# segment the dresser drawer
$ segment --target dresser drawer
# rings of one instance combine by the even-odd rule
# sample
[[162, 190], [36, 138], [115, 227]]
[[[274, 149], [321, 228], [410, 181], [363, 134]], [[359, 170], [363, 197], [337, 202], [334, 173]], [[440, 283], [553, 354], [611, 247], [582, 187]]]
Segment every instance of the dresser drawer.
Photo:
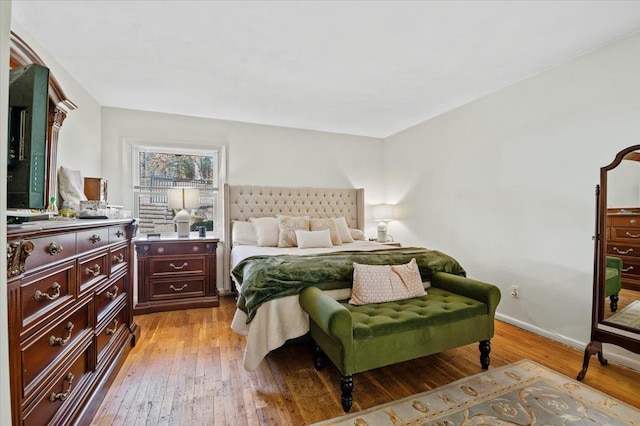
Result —
[[109, 266], [108, 257], [108, 251], [102, 251], [91, 255], [80, 258], [78, 264], [78, 274], [79, 278], [80, 292], [84, 293], [87, 289], [96, 285], [102, 280], [106, 279]]
[[622, 278], [626, 277], [638, 280], [640, 277], [640, 259], [636, 259], [624, 257], [623, 259], [622, 272]]
[[177, 298], [200, 297], [205, 294], [205, 277], [196, 277], [194, 278], [186, 278], [179, 280], [165, 280], [157, 279], [151, 281], [151, 289], [150, 300], [156, 300]]
[[151, 277], [192, 273], [204, 273], [205, 269], [205, 258], [201, 256], [199, 257], [190, 257], [183, 256], [179, 257], [175, 257], [170, 259], [161, 258], [163, 257], [152, 258], [150, 262], [150, 271]]
[[91, 373], [91, 364], [90, 359], [91, 347], [87, 347], [84, 351], [81, 352], [68, 368], [63, 369], [56, 377], [52, 384], [38, 394], [37, 398], [24, 412], [22, 424], [30, 426], [69, 423], [62, 420], [66, 413], [65, 406], [76, 405], [76, 399], [83, 397], [81, 392], [83, 386]]
[[206, 254], [206, 242], [194, 242], [186, 241], [184, 242], [167, 242], [153, 243], [147, 253], [150, 256], [170, 256], [194, 254]]
[[76, 269], [74, 261], [68, 261], [58, 266], [46, 271], [33, 275], [22, 281], [20, 287], [21, 319], [22, 323], [21, 334], [21, 339], [25, 338], [25, 331], [29, 328], [38, 325], [59, 308], [75, 299], [76, 289], [75, 283]]
[[25, 271], [27, 272], [44, 265], [49, 265], [76, 255], [76, 233], [69, 233], [29, 239], [34, 245], [34, 249], [25, 261]]
[[79, 253], [80, 253], [100, 248], [106, 246], [109, 242], [109, 237], [108, 228], [99, 228], [87, 231], [82, 231], [77, 233], [77, 249]]
[[640, 244], [640, 228], [622, 227], [612, 227], [611, 232], [612, 239], [618, 241], [636, 241]]
[[640, 215], [607, 215], [607, 224], [616, 227], [633, 227], [640, 228]]
[[33, 387], [37, 385], [39, 376], [48, 369], [53, 367], [57, 359], [73, 349], [76, 344], [80, 342], [83, 337], [92, 332], [91, 313], [91, 299], [87, 299], [84, 303], [36, 335], [24, 343], [21, 348], [22, 374], [22, 382], [25, 395], [29, 394]]
[[101, 363], [106, 353], [108, 352], [109, 344], [119, 333], [126, 324], [126, 318], [125, 305], [122, 304], [114, 317], [98, 330], [96, 340], [97, 344], [98, 364]]
[[125, 278], [124, 276], [114, 282], [112, 281], [97, 290], [95, 298], [95, 305], [97, 316], [97, 321], [100, 322], [105, 315], [107, 315], [111, 307], [115, 305], [122, 299], [126, 299], [125, 284]]
[[126, 226], [123, 225], [119, 226], [113, 226], [108, 228], [108, 235], [109, 235], [108, 239], [110, 244], [123, 241], [127, 241], [128, 238], [126, 230]]
[[626, 244], [623, 242], [620, 244], [616, 242], [611, 242], [611, 241], [607, 243], [607, 255], [615, 256], [617, 257], [621, 256], [636, 257], [640, 257], [640, 245], [634, 245]]
[[121, 246], [117, 246], [112, 248], [110, 253], [111, 267], [111, 272], [112, 274], [118, 270], [126, 267], [128, 262], [129, 246], [127, 245], [123, 245]]

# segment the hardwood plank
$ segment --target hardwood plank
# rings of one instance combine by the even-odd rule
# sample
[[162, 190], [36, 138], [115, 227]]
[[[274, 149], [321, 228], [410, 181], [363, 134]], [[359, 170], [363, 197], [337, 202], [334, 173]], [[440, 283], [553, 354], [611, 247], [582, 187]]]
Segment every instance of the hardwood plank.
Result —
[[[94, 418], [92, 425], [242, 425], [307, 424], [342, 415], [340, 401], [339, 372], [328, 360], [321, 372], [315, 371], [310, 343], [295, 343], [273, 351], [255, 372], [247, 372], [242, 366], [244, 338], [229, 329], [236, 305], [232, 297], [222, 297], [218, 308], [163, 312], [137, 316], [135, 321], [142, 326], [142, 337], [125, 361]], [[478, 344], [472, 344], [445, 352], [355, 375], [353, 412], [431, 389], [480, 372]], [[491, 369], [528, 358], [574, 379], [582, 366], [583, 352], [496, 320], [496, 334], [492, 340]], [[583, 383], [640, 408], [640, 400], [637, 396], [640, 373], [611, 363], [603, 367], [594, 358]]]

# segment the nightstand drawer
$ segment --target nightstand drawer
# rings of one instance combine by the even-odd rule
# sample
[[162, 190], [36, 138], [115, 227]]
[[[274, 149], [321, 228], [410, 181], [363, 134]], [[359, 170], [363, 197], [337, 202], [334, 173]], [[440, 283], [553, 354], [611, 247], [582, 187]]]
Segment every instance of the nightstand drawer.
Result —
[[204, 255], [206, 252], [206, 243], [199, 241], [192, 242], [188, 241], [182, 242], [164, 242], [163, 241], [153, 244], [152, 243], [147, 255], [156, 256], [170, 256], [196, 254], [200, 254]]
[[170, 259], [160, 258], [155, 258], [150, 261], [150, 271], [151, 277], [191, 273], [204, 273], [205, 269], [205, 258], [201, 256], [199, 257], [189, 257], [181, 256]]
[[178, 281], [176, 280], [152, 280], [150, 299], [153, 300], [178, 298], [197, 297], [205, 296], [205, 278], [200, 276], [200, 278], [184, 279]]

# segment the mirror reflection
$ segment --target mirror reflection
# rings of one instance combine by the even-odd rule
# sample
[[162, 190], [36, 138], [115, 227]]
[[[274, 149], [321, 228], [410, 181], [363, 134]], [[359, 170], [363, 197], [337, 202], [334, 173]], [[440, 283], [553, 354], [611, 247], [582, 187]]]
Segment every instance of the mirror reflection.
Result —
[[608, 325], [632, 331], [640, 332], [640, 150], [626, 153], [619, 165], [607, 172], [606, 199], [606, 239], [604, 289], [604, 296], [602, 313], [604, 322]]

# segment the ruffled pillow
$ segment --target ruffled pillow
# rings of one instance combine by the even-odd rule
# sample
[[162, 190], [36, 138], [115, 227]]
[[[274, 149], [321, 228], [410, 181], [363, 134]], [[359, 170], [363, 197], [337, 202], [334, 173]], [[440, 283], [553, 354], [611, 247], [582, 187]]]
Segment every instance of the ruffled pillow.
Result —
[[309, 223], [310, 219], [309, 216], [289, 216], [279, 215], [277, 220], [279, 231], [277, 246], [282, 248], [293, 247], [297, 247], [297, 238], [295, 232], [297, 230], [302, 230], [309, 231]]

